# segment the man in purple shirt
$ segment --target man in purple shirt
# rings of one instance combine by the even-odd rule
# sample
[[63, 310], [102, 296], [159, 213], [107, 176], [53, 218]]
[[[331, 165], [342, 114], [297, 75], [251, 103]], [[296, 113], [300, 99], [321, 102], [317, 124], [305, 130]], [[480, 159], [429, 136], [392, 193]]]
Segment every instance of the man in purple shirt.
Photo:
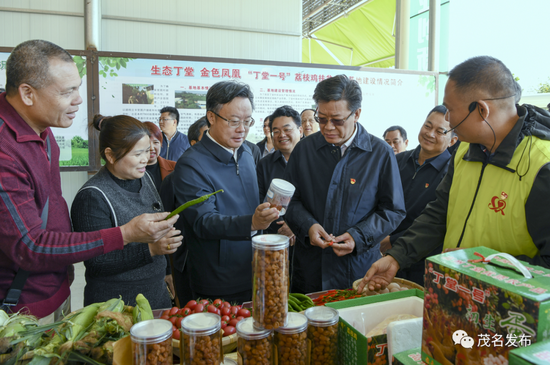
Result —
[[[82, 99], [79, 94], [81, 79], [70, 54], [60, 47], [47, 41], [33, 40], [19, 44], [12, 52], [6, 63], [6, 92], [0, 95], [0, 223], [0, 304], [8, 305], [13, 312], [25, 307], [38, 318], [49, 317], [61, 307], [66, 307], [70, 292], [69, 274], [72, 264], [115, 250], [121, 250], [126, 243], [135, 242], [151, 243], [159, 240], [169, 231], [177, 220], [177, 216], [165, 221], [167, 213], [145, 214], [135, 218], [127, 224], [119, 227], [93, 232], [72, 233], [67, 205], [61, 194], [59, 159], [59, 149], [50, 127], [66, 128], [71, 125]], [[13, 299], [14, 279], [21, 276], [24, 271], [28, 273], [18, 301]]]

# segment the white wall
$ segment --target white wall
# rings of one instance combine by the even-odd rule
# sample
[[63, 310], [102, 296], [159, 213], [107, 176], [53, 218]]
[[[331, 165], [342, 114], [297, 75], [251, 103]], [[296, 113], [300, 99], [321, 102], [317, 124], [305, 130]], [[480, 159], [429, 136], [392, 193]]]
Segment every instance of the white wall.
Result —
[[[99, 0], [101, 11], [100, 38], [99, 51], [147, 53], [295, 62], [301, 62], [301, 0], [237, 0], [233, 1], [221, 0], [198, 1], [194, 0]], [[0, 34], [0, 46], [12, 47], [28, 39], [47, 39], [67, 49], [84, 49], [84, 0], [0, 0], [0, 23], [2, 27]]]

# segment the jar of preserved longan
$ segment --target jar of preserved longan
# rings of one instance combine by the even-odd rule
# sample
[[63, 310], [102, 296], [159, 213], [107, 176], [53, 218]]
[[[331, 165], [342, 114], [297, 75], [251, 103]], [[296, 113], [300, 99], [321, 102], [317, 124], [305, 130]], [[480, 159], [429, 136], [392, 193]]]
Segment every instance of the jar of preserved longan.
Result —
[[254, 326], [254, 322], [252, 318], [247, 318], [237, 323], [236, 330], [238, 336], [237, 345], [239, 364], [245, 365], [249, 364], [262, 365], [271, 365], [273, 360], [272, 351], [272, 339], [273, 335], [271, 330], [260, 329]]
[[307, 365], [307, 332], [308, 322], [307, 317], [300, 313], [296, 313], [290, 312], [287, 317], [287, 325], [283, 327], [279, 327], [275, 332], [274, 336], [275, 356], [278, 362], [278, 365]]
[[288, 258], [289, 238], [282, 235], [269, 234], [256, 236], [252, 238], [253, 254], [253, 313], [254, 325], [260, 328], [272, 330], [282, 326], [286, 325], [286, 317], [288, 310], [289, 261]]
[[325, 364], [330, 365], [337, 364], [338, 334], [338, 328], [339, 314], [335, 309], [323, 306], [308, 308], [305, 313], [308, 320], [308, 340], [311, 341], [310, 365]]
[[180, 357], [182, 365], [194, 365], [205, 364], [220, 365], [223, 361], [221, 321], [221, 317], [216, 314], [210, 313], [196, 313], [185, 317], [181, 323], [182, 329], [182, 340], [180, 346]]
[[172, 325], [170, 321], [162, 319], [153, 319], [140, 322], [131, 327], [130, 332], [132, 343], [133, 365], [168, 365], [173, 363], [172, 354]]

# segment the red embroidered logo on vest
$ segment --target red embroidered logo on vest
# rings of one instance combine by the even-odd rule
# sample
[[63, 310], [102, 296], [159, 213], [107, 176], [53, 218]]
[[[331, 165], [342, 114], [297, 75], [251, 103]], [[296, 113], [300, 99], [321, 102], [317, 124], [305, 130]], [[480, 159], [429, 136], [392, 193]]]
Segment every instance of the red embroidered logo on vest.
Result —
[[505, 215], [504, 210], [506, 206], [506, 204], [505, 200], [507, 199], [508, 195], [504, 192], [502, 192], [500, 198], [496, 196], [493, 197], [490, 204], [488, 205], [490, 209], [494, 211], [496, 213], [500, 212], [503, 215]]

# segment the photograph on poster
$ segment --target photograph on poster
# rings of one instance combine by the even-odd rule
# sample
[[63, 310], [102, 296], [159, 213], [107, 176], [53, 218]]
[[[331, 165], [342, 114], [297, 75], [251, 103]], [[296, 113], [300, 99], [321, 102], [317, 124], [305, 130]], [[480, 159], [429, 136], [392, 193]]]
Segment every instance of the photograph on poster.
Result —
[[175, 107], [178, 109], [206, 109], [206, 95], [207, 91], [185, 91], [175, 90]]
[[154, 84], [126, 84], [122, 83], [122, 98], [123, 104], [154, 104]]

